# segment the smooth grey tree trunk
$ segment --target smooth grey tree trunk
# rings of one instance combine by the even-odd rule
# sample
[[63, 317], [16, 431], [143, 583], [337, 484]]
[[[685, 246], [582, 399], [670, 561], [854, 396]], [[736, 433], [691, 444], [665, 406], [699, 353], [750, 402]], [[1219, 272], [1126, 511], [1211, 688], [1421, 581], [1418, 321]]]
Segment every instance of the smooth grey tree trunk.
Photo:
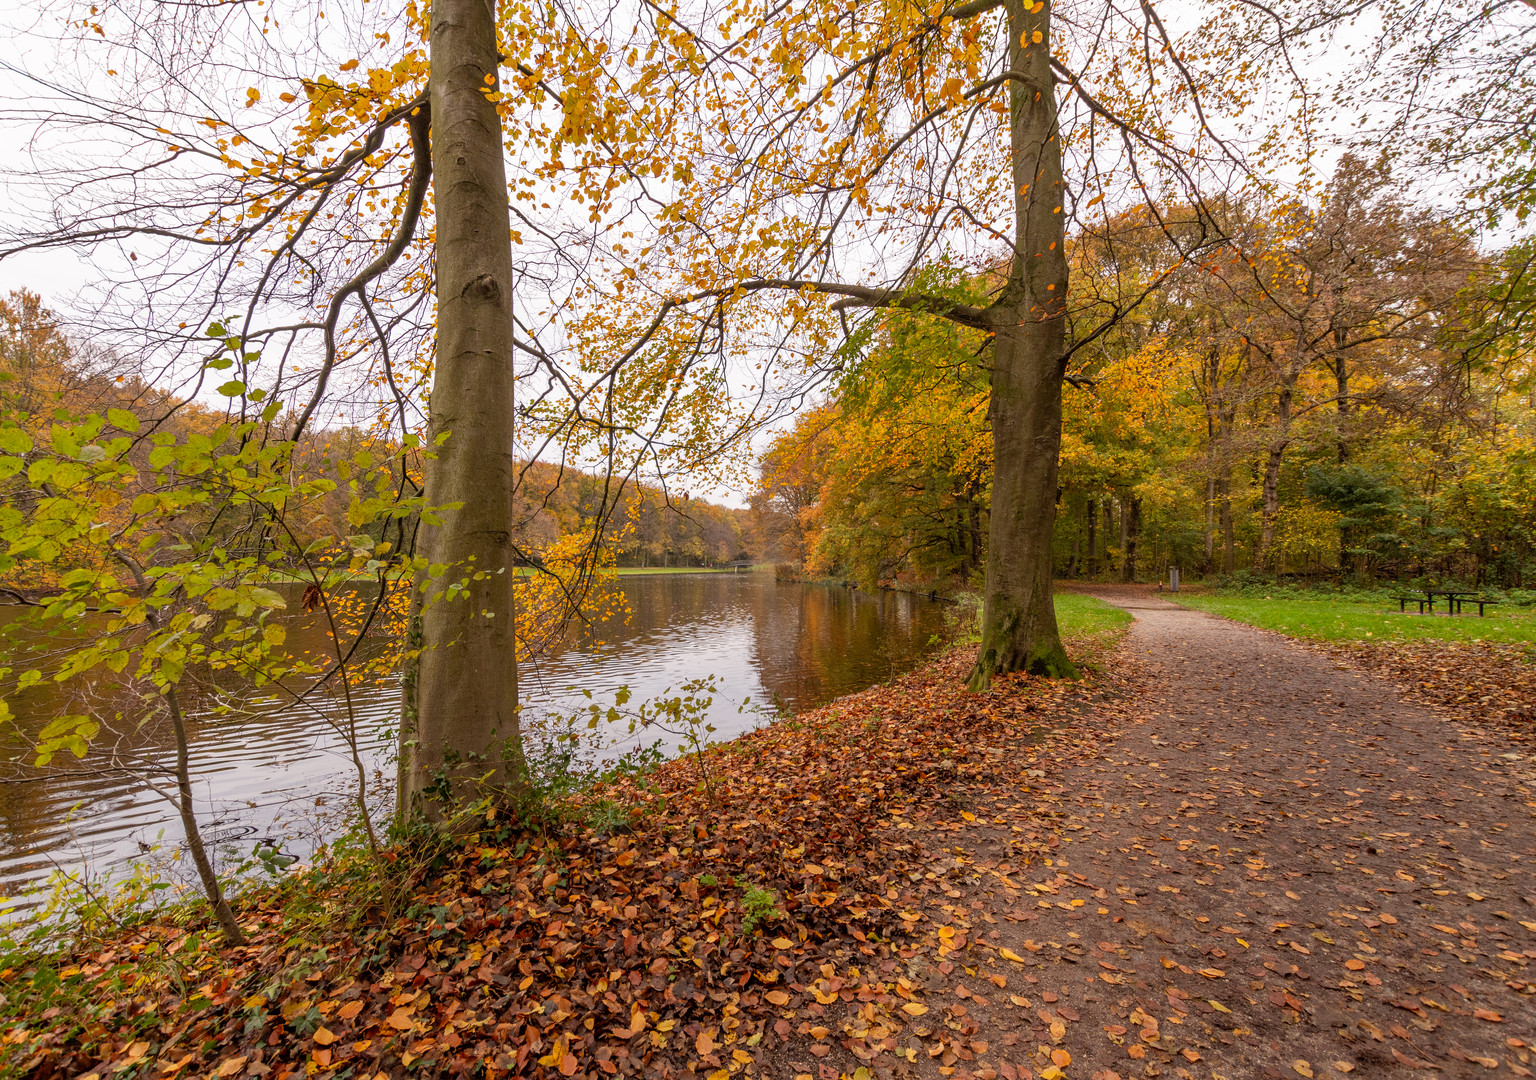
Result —
[[514, 610], [513, 517], [513, 406], [512, 267], [507, 186], [499, 115], [486, 93], [497, 90], [498, 57], [493, 0], [434, 0], [431, 15], [431, 102], [436, 233], [437, 337], [429, 424], [437, 454], [425, 464], [425, 500], [438, 519], [422, 523], [422, 552], [447, 573], [420, 583], [419, 660], [408, 685], [401, 791], [402, 811], [440, 820], [448, 804], [523, 778], [518, 737]]
[[1018, 671], [1055, 677], [1077, 676], [1061, 644], [1052, 598], [1051, 545], [1056, 512], [1057, 476], [1061, 436], [1067, 270], [1064, 229], [1064, 190], [1054, 76], [1050, 63], [1051, 19], [1049, 2], [1027, 12], [1021, 0], [1008, 0], [1011, 133], [1011, 163], [1016, 207], [1015, 244], [1008, 282], [988, 313], [994, 339], [990, 416], [994, 446], [994, 483], [985, 578], [981, 646], [968, 683], [973, 690], [985, 689], [995, 674]]

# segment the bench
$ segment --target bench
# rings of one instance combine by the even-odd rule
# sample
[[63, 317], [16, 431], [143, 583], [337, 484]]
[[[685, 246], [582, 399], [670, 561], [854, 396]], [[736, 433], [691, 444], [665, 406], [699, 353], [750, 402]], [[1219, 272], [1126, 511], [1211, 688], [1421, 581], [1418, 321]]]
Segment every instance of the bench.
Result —
[[1413, 602], [1417, 604], [1421, 615], [1425, 614], [1427, 606], [1429, 614], [1433, 615], [1437, 595], [1445, 598], [1447, 616], [1460, 614], [1463, 604], [1477, 604], [1479, 618], [1485, 617], [1485, 608], [1496, 604], [1501, 601], [1466, 594], [1450, 592], [1429, 591], [1423, 594], [1396, 594], [1391, 597], [1398, 600], [1400, 605], [1400, 612], [1406, 612], [1406, 603]]

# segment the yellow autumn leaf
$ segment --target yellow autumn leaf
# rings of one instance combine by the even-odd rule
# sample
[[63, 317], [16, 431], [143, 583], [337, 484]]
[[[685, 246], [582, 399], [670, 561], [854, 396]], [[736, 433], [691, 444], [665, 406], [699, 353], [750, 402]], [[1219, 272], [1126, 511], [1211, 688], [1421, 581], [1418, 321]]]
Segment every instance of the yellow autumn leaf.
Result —
[[1015, 952], [1005, 947], [999, 950], [999, 954], [1003, 959], [1018, 963], [1024, 963], [1024, 957]]
[[910, 1002], [902, 1006], [903, 1011], [913, 1016], [920, 1016], [926, 1014], [929, 1010], [927, 1006], [916, 1002]]

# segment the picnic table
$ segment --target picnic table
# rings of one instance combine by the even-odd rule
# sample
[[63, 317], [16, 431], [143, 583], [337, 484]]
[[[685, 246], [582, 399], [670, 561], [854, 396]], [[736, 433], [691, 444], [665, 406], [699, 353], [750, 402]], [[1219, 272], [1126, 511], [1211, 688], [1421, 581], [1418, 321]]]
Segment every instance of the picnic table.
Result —
[[1406, 612], [1406, 603], [1413, 602], [1418, 604], [1420, 614], [1425, 614], [1426, 606], [1429, 614], [1433, 614], [1437, 597], [1443, 597], [1447, 615], [1460, 615], [1464, 604], [1477, 604], [1479, 617], [1484, 617], [1486, 606], [1498, 603], [1498, 601], [1482, 597], [1473, 592], [1458, 590], [1436, 589], [1426, 589], [1419, 592], [1398, 595], [1394, 597], [1400, 601], [1400, 612]]

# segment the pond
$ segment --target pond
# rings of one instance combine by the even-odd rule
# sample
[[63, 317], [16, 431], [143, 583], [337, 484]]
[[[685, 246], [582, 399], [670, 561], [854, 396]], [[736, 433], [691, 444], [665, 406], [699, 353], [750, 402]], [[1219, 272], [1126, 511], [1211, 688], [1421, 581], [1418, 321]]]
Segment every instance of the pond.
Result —
[[[718, 689], [706, 717], [719, 741], [756, 726], [781, 710], [804, 710], [899, 675], [917, 665], [945, 633], [953, 607], [921, 596], [776, 581], [770, 574], [707, 573], [629, 576], [619, 579], [631, 616], [598, 625], [555, 654], [522, 666], [520, 688], [525, 718], [558, 715], [594, 702], [606, 705], [627, 685], [632, 706], [680, 689], [690, 679], [713, 678]], [[302, 859], [349, 822], [357, 772], [339, 730], [349, 714], [333, 689], [296, 704], [293, 695], [248, 697], [231, 713], [190, 715], [191, 756], [202, 817], [224, 869], [249, 858], [258, 842]], [[153, 790], [154, 770], [174, 759], [168, 732], [150, 726], [106, 739], [80, 762], [61, 754], [49, 769], [35, 769], [16, 737], [0, 762], [0, 894], [15, 897], [59, 869], [120, 876], [138, 864], [173, 880], [186, 878], [179, 865], [180, 829], [172, 806]], [[352, 705], [370, 784], [370, 802], [386, 813], [393, 799], [393, 728], [399, 705], [398, 684], [389, 679], [352, 687]], [[324, 625], [299, 611], [296, 591], [287, 617], [289, 648], [319, 651], [324, 645]], [[625, 726], [600, 734], [609, 754], [660, 741], [665, 752], [676, 752], [681, 740], [655, 732], [631, 735]], [[64, 702], [40, 696], [28, 700], [36, 716], [17, 706], [17, 728], [33, 734]], [[70, 712], [116, 712], [112, 686], [67, 707]]]

